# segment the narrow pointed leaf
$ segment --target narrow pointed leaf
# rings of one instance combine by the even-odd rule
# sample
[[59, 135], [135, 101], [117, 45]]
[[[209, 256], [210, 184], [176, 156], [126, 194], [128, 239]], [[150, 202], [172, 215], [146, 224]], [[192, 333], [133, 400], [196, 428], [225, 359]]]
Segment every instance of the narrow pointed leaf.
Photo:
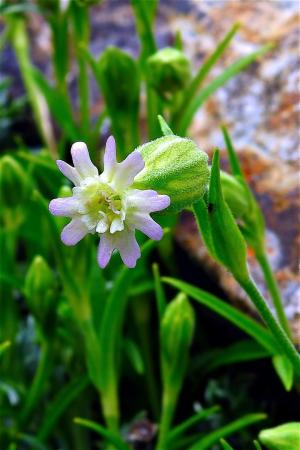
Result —
[[257, 341], [265, 348], [273, 354], [278, 354], [278, 349], [277, 343], [268, 330], [251, 318], [239, 311], [235, 308], [214, 296], [196, 287], [175, 278], [163, 277], [162, 280], [168, 284], [186, 293], [190, 297], [207, 307], [234, 324]]

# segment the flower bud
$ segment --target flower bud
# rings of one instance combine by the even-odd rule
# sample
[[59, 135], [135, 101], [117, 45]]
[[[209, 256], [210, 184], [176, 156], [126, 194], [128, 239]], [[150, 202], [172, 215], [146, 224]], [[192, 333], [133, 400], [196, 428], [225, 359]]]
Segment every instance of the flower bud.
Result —
[[222, 190], [225, 199], [234, 217], [240, 218], [249, 212], [249, 197], [245, 191], [243, 184], [239, 182], [237, 178], [230, 175], [225, 172], [221, 171], [220, 175]]
[[149, 82], [153, 87], [161, 96], [166, 97], [184, 89], [191, 77], [191, 73], [189, 61], [183, 52], [171, 47], [167, 47], [157, 52], [147, 60], [147, 74]]
[[28, 178], [25, 172], [22, 167], [15, 159], [8, 155], [4, 155], [0, 160], [0, 198], [2, 203], [5, 208], [11, 209], [15, 208], [23, 203], [26, 199], [28, 195], [29, 191], [29, 185]]
[[161, 329], [162, 368], [163, 368], [164, 381], [173, 384], [177, 387], [180, 386], [185, 372], [189, 348], [191, 344], [194, 332], [195, 324], [195, 319], [194, 312], [185, 294], [181, 293], [167, 306], [162, 320]]
[[128, 54], [115, 47], [108, 47], [102, 54], [98, 64], [98, 80], [100, 84], [102, 95], [104, 96], [110, 115], [116, 114], [126, 116], [130, 113], [132, 109], [136, 110], [138, 106], [139, 90], [139, 85], [140, 79], [138, 67], [136, 61]]
[[172, 135], [162, 137], [136, 148], [141, 154], [145, 163], [145, 167], [136, 177], [133, 186], [140, 189], [154, 189], [160, 194], [165, 194], [170, 197], [171, 203], [167, 211], [177, 212], [199, 200], [203, 195], [207, 187], [209, 179], [208, 157], [207, 154], [200, 150], [192, 140]]
[[47, 263], [41, 255], [37, 255], [32, 262], [28, 270], [25, 280], [25, 293], [28, 305], [34, 316], [38, 319], [42, 326], [53, 326], [52, 320], [49, 320], [49, 314], [54, 313], [55, 291], [55, 280], [52, 272]]
[[291, 422], [269, 429], [261, 431], [259, 435], [259, 440], [270, 450], [289, 450], [296, 449], [300, 448], [300, 423], [295, 422]]

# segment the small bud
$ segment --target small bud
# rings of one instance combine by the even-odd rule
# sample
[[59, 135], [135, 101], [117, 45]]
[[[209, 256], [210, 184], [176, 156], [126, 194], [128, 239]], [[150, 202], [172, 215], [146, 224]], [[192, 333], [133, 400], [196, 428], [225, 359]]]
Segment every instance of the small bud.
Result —
[[133, 110], [138, 109], [139, 87], [140, 77], [138, 67], [136, 61], [128, 54], [115, 47], [108, 47], [102, 54], [98, 64], [98, 78], [100, 85], [102, 94], [104, 97], [108, 108], [111, 114], [123, 115], [125, 116]]
[[174, 383], [175, 386], [179, 388], [182, 382], [186, 366], [189, 348], [191, 344], [194, 332], [195, 324], [195, 319], [194, 312], [185, 294], [181, 293], [167, 306], [162, 320], [161, 329], [161, 338], [162, 360], [164, 379], [165, 382]]
[[174, 48], [168, 47], [157, 52], [147, 60], [147, 74], [149, 82], [158, 93], [163, 97], [168, 97], [177, 92], [185, 88], [191, 77], [190, 63], [184, 53]]
[[55, 302], [54, 290], [55, 288], [55, 281], [53, 273], [47, 263], [41, 255], [37, 255], [32, 262], [28, 270], [25, 280], [25, 293], [28, 305], [34, 315], [40, 322], [42, 326], [50, 326], [49, 316], [53, 311], [53, 306]]
[[207, 225], [208, 229], [203, 232], [211, 235], [206, 237], [206, 242], [213, 256], [227, 268], [240, 283], [249, 280], [249, 275], [247, 265], [246, 243], [239, 229], [227, 204], [224, 199], [220, 180], [219, 153], [217, 150], [214, 155], [213, 160], [208, 197], [207, 214]]
[[177, 212], [191, 205], [202, 197], [207, 187], [209, 179], [208, 157], [207, 154], [200, 150], [192, 140], [172, 135], [162, 137], [136, 148], [141, 154], [145, 163], [145, 167], [136, 177], [133, 186], [140, 189], [154, 189], [160, 194], [165, 194], [170, 197], [171, 203], [167, 211]]
[[300, 448], [300, 423], [295, 422], [291, 422], [269, 429], [261, 431], [259, 435], [259, 440], [270, 450], [290, 450], [295, 449], [295, 450]]
[[249, 197], [245, 191], [243, 184], [239, 182], [237, 178], [222, 171], [220, 173], [221, 183], [223, 194], [226, 201], [233, 215], [237, 218], [241, 218], [249, 212]]
[[25, 201], [28, 196], [29, 192], [29, 185], [28, 178], [25, 172], [22, 167], [15, 159], [8, 155], [4, 155], [0, 160], [0, 198], [2, 203], [5, 208], [11, 209], [15, 208], [20, 205]]

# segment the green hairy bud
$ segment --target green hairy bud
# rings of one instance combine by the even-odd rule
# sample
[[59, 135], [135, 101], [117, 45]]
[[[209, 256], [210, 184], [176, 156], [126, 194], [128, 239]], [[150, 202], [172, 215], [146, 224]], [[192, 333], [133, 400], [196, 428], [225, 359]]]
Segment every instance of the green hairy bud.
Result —
[[183, 377], [185, 371], [189, 348], [191, 344], [194, 332], [195, 324], [195, 319], [194, 312], [185, 294], [180, 293], [167, 307], [162, 320], [161, 329], [162, 363], [163, 372], [164, 376], [164, 380], [174, 385], [174, 388], [180, 387]]
[[184, 89], [191, 77], [191, 73], [189, 61], [183, 52], [171, 47], [167, 47], [157, 52], [148, 59], [147, 64], [147, 74], [149, 82], [153, 87], [161, 96], [166, 97]]
[[32, 262], [28, 270], [25, 280], [25, 293], [28, 305], [34, 315], [41, 324], [42, 326], [53, 325], [52, 321], [49, 319], [49, 315], [54, 311], [55, 293], [55, 278], [49, 266], [42, 256], [37, 255]]
[[201, 198], [206, 190], [209, 180], [208, 155], [200, 150], [192, 140], [172, 135], [162, 137], [136, 148], [141, 154], [145, 163], [145, 167], [136, 177], [134, 183], [135, 187], [141, 189], [153, 189], [161, 194], [165, 194], [170, 197], [171, 203], [167, 211], [177, 212], [186, 207], [190, 206]]
[[14, 159], [10, 156], [6, 155], [0, 159], [0, 196], [1, 202], [3, 206], [9, 209], [15, 208], [23, 203], [27, 199], [29, 192], [29, 185], [28, 178], [25, 172], [20, 164]]
[[259, 436], [259, 440], [270, 450], [295, 450], [300, 448], [300, 423], [295, 422], [291, 423], [287, 423], [273, 428], [264, 430], [260, 432]]

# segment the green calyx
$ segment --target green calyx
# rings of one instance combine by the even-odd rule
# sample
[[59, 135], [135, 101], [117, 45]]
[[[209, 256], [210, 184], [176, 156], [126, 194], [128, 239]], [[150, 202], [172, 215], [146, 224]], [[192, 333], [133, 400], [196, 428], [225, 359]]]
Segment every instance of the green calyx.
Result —
[[140, 189], [154, 189], [160, 194], [165, 194], [169, 196], [171, 200], [171, 204], [166, 211], [171, 212], [177, 212], [191, 205], [202, 198], [207, 188], [209, 180], [208, 155], [199, 149], [192, 140], [172, 135], [162, 137], [136, 148], [141, 154], [145, 163], [144, 169], [136, 176], [133, 187]]
[[156, 91], [163, 97], [167, 97], [184, 89], [191, 77], [191, 72], [189, 60], [187, 58], [182, 52], [174, 48], [168, 47], [157, 52], [147, 60], [147, 75], [149, 82]]
[[167, 380], [177, 386], [181, 384], [182, 379], [185, 368], [189, 350], [194, 334], [195, 322], [195, 318], [193, 309], [184, 293], [180, 293], [167, 307], [162, 320], [161, 329], [162, 363], [165, 382]]
[[274, 428], [264, 430], [260, 432], [259, 436], [259, 440], [270, 450], [295, 450], [299, 448], [300, 444], [300, 423], [298, 422], [289, 423], [283, 424]]

